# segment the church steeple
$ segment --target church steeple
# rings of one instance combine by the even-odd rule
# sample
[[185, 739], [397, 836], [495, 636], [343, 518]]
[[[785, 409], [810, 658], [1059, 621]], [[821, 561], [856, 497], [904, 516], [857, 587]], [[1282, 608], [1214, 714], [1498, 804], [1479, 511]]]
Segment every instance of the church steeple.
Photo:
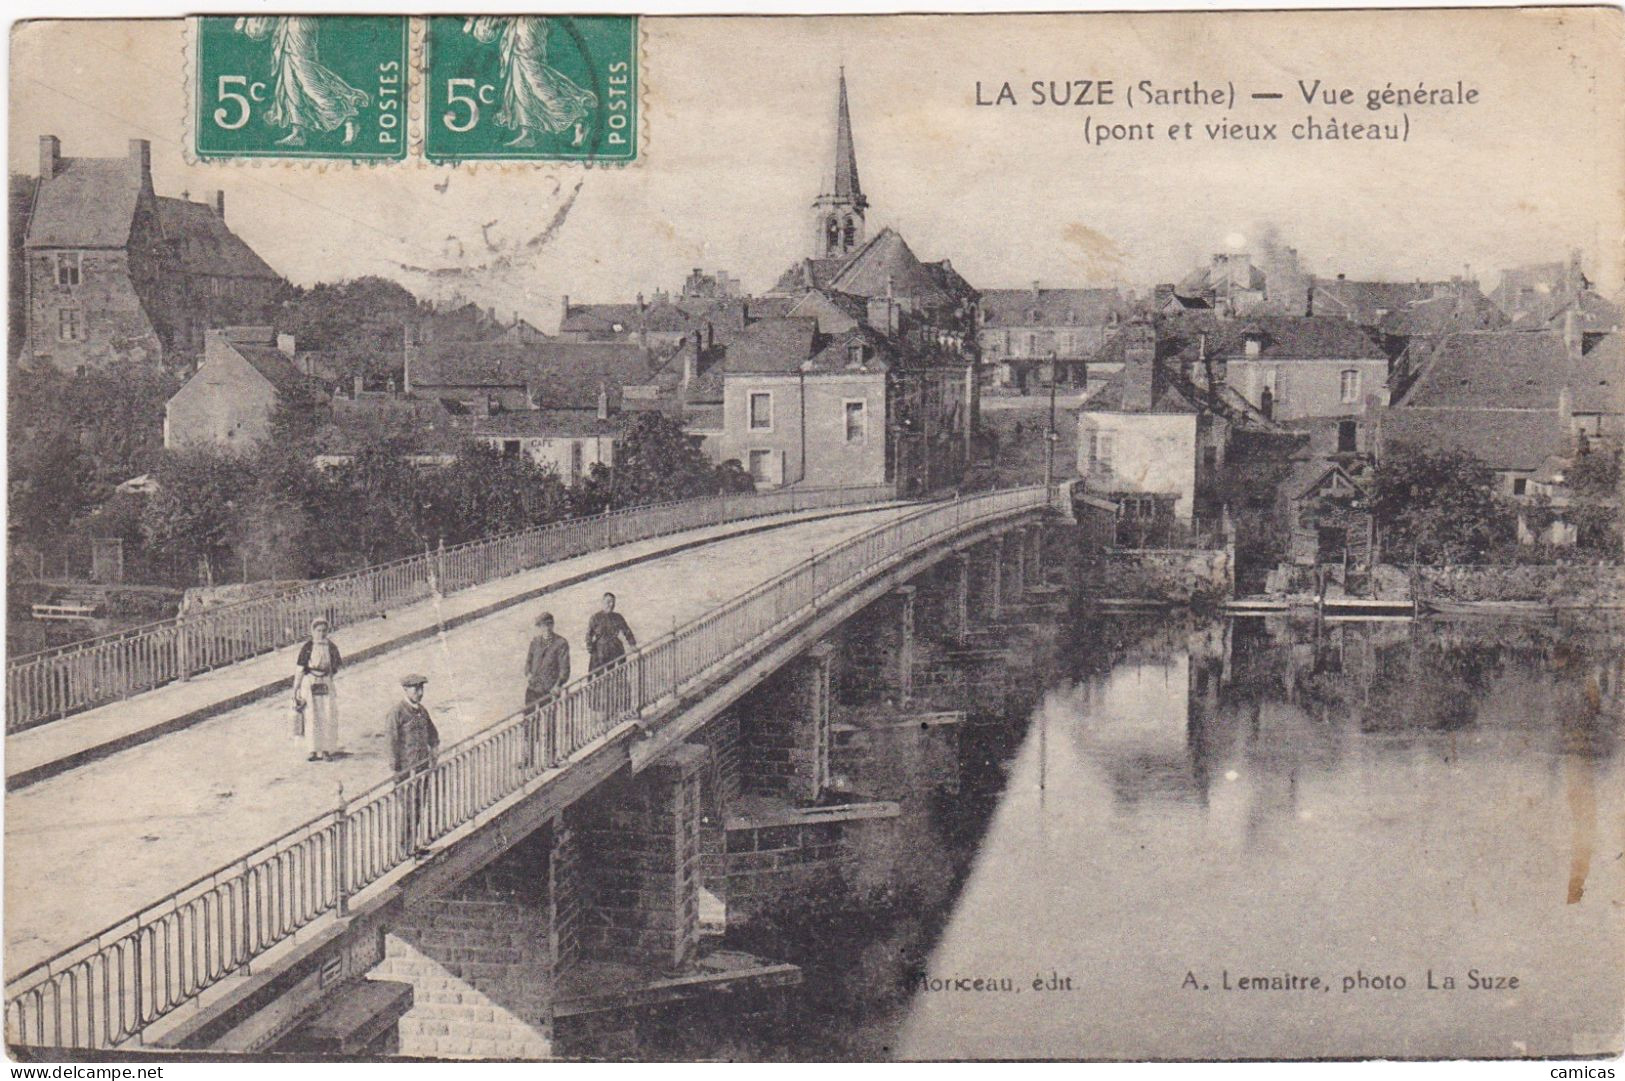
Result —
[[864, 214], [869, 202], [860, 187], [843, 66], [839, 74], [836, 134], [832, 181], [827, 189], [813, 204], [815, 215], [814, 257], [833, 257], [849, 254], [864, 242]]

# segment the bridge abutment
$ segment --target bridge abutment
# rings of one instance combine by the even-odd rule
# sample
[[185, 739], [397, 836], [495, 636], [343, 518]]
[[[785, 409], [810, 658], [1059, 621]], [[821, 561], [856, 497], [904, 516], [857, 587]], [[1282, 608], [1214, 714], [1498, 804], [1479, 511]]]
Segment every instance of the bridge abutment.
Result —
[[570, 808], [565, 817], [572, 827], [572, 883], [560, 887], [566, 892], [573, 888], [581, 912], [577, 926], [580, 959], [632, 965], [667, 972], [679, 970], [695, 958], [699, 940], [699, 873], [702, 769], [710, 759], [706, 747], [682, 743], [637, 775], [612, 781]]
[[793, 803], [815, 803], [829, 781], [832, 646], [820, 642], [763, 682], [733, 708], [738, 726], [739, 791], [760, 796], [781, 797]]

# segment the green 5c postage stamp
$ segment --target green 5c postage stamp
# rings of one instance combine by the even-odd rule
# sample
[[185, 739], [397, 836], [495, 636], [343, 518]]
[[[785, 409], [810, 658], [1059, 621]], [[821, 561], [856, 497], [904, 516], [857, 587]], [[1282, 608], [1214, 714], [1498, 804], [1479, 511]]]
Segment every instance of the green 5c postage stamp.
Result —
[[637, 18], [633, 16], [519, 16], [446, 16], [429, 18], [425, 72], [425, 155], [435, 161], [478, 159], [628, 163], [639, 155]]
[[194, 152], [199, 159], [270, 158], [372, 160], [402, 160], [407, 154], [409, 19], [403, 16], [294, 16], [202, 17], [195, 20], [194, 86], [191, 103]]

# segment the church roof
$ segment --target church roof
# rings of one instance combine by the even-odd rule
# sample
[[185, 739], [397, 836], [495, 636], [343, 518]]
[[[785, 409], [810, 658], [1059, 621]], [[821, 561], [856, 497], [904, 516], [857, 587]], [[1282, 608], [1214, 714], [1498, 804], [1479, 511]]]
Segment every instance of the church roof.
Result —
[[886, 296], [889, 290], [899, 298], [906, 298], [927, 306], [949, 303], [955, 299], [915, 255], [907, 243], [895, 229], [886, 227], [857, 250], [828, 284], [831, 289], [862, 297]]

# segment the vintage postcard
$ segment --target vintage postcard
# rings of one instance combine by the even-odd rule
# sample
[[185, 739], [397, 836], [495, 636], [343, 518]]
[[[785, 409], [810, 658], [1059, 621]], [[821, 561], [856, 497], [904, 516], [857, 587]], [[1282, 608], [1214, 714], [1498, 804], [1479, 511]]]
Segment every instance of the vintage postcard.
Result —
[[1625, 1037], [1625, 531], [1625, 12], [1569, 8], [722, 17], [507, 11], [19, 20], [10, 26], [4, 891], [5, 1046], [17, 1061], [714, 1061], [1543, 1059], [1542, 1076], [1609, 1078]]

